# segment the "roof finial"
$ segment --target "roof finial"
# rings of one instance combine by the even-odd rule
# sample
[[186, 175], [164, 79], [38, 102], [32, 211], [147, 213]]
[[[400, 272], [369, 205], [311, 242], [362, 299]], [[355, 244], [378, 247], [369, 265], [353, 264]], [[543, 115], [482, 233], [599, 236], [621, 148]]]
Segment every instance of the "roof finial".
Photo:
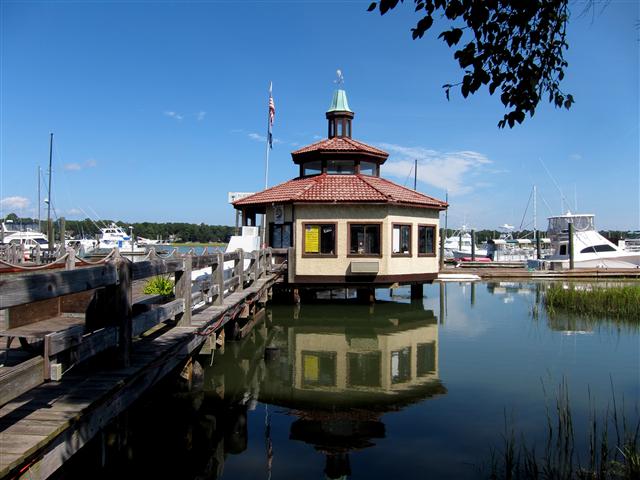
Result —
[[341, 69], [336, 70], [337, 78], [334, 82], [338, 85], [339, 89], [344, 83], [344, 77], [342, 72]]

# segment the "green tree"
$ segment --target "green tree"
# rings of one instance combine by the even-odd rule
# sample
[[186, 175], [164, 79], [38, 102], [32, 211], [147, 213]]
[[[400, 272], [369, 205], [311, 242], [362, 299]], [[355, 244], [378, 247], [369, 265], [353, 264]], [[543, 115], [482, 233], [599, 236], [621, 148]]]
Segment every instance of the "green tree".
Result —
[[[564, 70], [568, 65], [563, 55], [568, 46], [566, 39], [566, 25], [569, 18], [568, 0], [413, 0], [415, 10], [422, 17], [411, 30], [413, 39], [421, 38], [433, 26], [435, 14], [442, 14], [448, 27], [438, 35], [449, 47], [458, 46], [453, 55], [465, 73], [459, 83], [442, 85], [448, 100], [452, 88], [459, 86], [461, 94], [465, 97], [476, 92], [484, 85], [492, 96], [499, 89], [501, 101], [508, 111], [497, 124], [501, 128], [523, 122], [526, 114], [533, 116], [538, 103], [545, 97], [557, 107], [570, 108], [574, 101], [573, 95], [563, 93], [559, 86], [564, 76]], [[368, 11], [378, 10], [383, 15], [397, 6], [400, 0], [380, 0], [370, 4]]]

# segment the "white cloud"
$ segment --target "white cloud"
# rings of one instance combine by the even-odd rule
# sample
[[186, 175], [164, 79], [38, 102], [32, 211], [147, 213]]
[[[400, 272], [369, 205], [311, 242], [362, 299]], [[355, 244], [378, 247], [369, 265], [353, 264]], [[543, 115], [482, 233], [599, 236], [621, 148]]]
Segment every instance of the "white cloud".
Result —
[[69, 215], [73, 215], [73, 216], [82, 214], [82, 212], [80, 209], [76, 208], [71, 208], [66, 212], [68, 216]]
[[97, 165], [97, 161], [94, 159], [90, 159], [81, 164], [76, 162], [72, 163], [68, 163], [63, 166], [64, 170], [69, 171], [79, 171], [85, 168], [95, 168]]
[[6, 197], [0, 200], [0, 208], [9, 210], [11, 209], [18, 210], [23, 210], [27, 208], [30, 204], [30, 202], [28, 198], [17, 196], [12, 196], [10, 197]]
[[207, 112], [203, 111], [201, 111], [196, 114], [196, 117], [198, 121], [202, 121], [205, 117]]
[[573, 153], [569, 155], [569, 159], [572, 160], [577, 161], [582, 159], [583, 158], [581, 154], [577, 153]]
[[164, 114], [165, 115], [171, 118], [173, 118], [179, 121], [180, 121], [184, 118], [183, 115], [180, 114], [174, 111], [165, 111]]
[[264, 142], [266, 141], [266, 137], [253, 132], [248, 134], [248, 137], [254, 140]]
[[[264, 136], [253, 132], [248, 134], [248, 137], [255, 141], [266, 142], [266, 136]], [[277, 138], [273, 138], [273, 143], [275, 144], [279, 144], [283, 141]]]
[[493, 163], [487, 156], [479, 152], [469, 151], [442, 152], [421, 147], [407, 147], [393, 144], [381, 143], [379, 147], [397, 155], [395, 160], [389, 161], [383, 165], [384, 172], [400, 178], [406, 178], [412, 170], [416, 159], [418, 160], [418, 180], [443, 190], [448, 190], [451, 195], [460, 195], [470, 193], [474, 188], [488, 185], [485, 178], [474, 184], [473, 179], [481, 172], [486, 173], [486, 166]]

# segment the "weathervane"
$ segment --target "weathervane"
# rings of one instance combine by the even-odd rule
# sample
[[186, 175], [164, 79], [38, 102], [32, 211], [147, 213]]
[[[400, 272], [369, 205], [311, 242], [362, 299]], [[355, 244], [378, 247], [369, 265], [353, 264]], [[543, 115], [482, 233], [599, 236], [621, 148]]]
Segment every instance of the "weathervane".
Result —
[[339, 68], [336, 72], [337, 76], [337, 78], [334, 82], [340, 87], [344, 84], [344, 77], [342, 72]]

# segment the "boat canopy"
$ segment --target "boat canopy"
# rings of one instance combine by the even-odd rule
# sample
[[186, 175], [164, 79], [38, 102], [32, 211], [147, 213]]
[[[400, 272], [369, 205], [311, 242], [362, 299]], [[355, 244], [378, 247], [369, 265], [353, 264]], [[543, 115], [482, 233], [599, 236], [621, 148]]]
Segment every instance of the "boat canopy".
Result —
[[568, 213], [567, 215], [557, 216], [548, 218], [549, 222], [548, 231], [551, 233], [560, 233], [567, 232], [569, 228], [569, 224], [573, 223], [575, 231], [583, 231], [594, 230], [594, 214], [572, 214]]

